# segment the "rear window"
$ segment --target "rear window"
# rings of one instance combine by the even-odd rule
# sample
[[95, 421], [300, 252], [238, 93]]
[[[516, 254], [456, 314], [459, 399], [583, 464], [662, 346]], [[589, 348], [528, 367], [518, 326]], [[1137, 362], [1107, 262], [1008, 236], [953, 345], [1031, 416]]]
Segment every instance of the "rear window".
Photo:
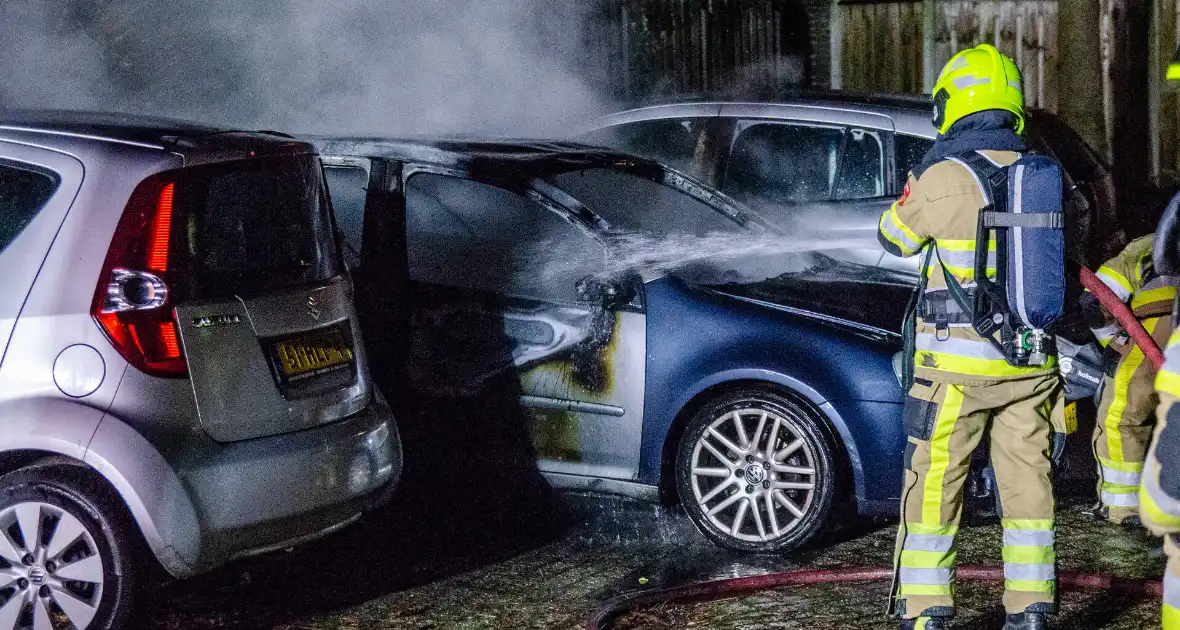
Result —
[[22, 167], [9, 162], [0, 162], [0, 252], [7, 248], [28, 225], [49, 199], [58, 186], [59, 180], [56, 176], [43, 171]]
[[181, 265], [185, 267], [189, 298], [199, 299], [260, 292], [326, 280], [342, 272], [319, 159], [311, 154], [236, 161], [181, 170], [176, 177], [174, 229], [176, 248], [182, 248]]

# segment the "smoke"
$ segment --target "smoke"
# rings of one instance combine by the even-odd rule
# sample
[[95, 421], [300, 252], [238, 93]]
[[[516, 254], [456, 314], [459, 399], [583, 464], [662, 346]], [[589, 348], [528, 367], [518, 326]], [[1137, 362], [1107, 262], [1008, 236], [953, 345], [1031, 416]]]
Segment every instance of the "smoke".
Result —
[[597, 87], [604, 84], [587, 52], [587, 42], [593, 41], [597, 3], [578, 0], [191, 0], [20, 0], [0, 4], [0, 63], [5, 79], [0, 88], [0, 107], [96, 109], [172, 116], [228, 125], [309, 133], [400, 135], [423, 133], [466, 133], [538, 136], [562, 132], [570, 123], [603, 113], [610, 106]]
[[817, 235], [807, 238], [786, 238], [779, 234], [747, 232], [714, 232], [707, 235], [626, 233], [613, 235], [610, 256], [602, 257], [595, 249], [572, 250], [565, 242], [543, 242], [517, 253], [520, 269], [542, 269], [538, 278], [520, 278], [519, 283], [524, 284], [531, 280], [552, 284], [565, 283], [587, 274], [605, 280], [634, 274], [646, 281], [668, 275], [675, 275], [687, 281], [702, 284], [744, 283], [757, 282], [784, 274], [801, 272], [821, 264], [831, 256], [839, 259], [842, 250], [878, 250], [880, 246], [875, 239]]

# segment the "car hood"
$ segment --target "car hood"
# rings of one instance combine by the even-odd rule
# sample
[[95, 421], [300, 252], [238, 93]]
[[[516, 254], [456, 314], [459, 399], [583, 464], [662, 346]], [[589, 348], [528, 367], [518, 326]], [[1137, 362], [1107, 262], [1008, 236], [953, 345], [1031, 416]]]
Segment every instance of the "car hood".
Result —
[[814, 266], [757, 282], [718, 284], [707, 286], [713, 291], [747, 301], [835, 323], [850, 324], [854, 327], [900, 337], [907, 308], [916, 288], [916, 278], [913, 274], [848, 263], [820, 256]]

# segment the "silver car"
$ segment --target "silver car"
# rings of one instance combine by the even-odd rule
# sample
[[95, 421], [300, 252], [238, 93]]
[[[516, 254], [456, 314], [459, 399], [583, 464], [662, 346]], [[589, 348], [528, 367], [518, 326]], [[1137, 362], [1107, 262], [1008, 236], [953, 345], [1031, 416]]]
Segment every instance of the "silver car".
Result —
[[[621, 112], [592, 122], [576, 135], [578, 141], [610, 147], [655, 159], [704, 181], [751, 207], [789, 235], [814, 241], [815, 249], [838, 259], [916, 273], [919, 257], [903, 259], [888, 255], [876, 242], [877, 223], [883, 211], [900, 195], [910, 169], [919, 164], [935, 139], [929, 99], [897, 96], [859, 97], [831, 92], [773, 102], [684, 102], [658, 105]], [[1089, 250], [1074, 252], [1073, 260], [1099, 265], [1130, 239], [1126, 231], [1144, 233], [1131, 211], [1116, 215], [1113, 183], [1107, 166], [1070, 128], [1050, 112], [1030, 110], [1025, 135], [1032, 149], [1058, 157], [1065, 167], [1076, 244]]]
[[325, 188], [321, 163], [311, 146], [277, 134], [231, 132], [171, 121], [59, 112], [0, 113], [0, 446], [0, 629], [116, 628], [128, 623], [134, 584], [146, 561], [155, 561], [170, 575], [182, 579], [248, 555], [284, 548], [341, 528], [386, 499], [401, 473], [401, 447], [389, 406], [371, 384], [356, 315]]

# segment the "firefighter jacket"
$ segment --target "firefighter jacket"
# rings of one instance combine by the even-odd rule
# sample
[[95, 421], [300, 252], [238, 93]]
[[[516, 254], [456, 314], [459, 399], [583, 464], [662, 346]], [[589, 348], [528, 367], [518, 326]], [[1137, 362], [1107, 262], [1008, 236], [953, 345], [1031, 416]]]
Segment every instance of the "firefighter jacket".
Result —
[[[971, 292], [975, 285], [975, 261], [979, 211], [986, 205], [981, 183], [968, 166], [954, 157], [949, 157], [925, 169], [920, 178], [909, 177], [903, 195], [881, 216], [877, 238], [889, 253], [904, 257], [915, 256], [933, 247], [934, 253], [926, 272], [926, 283], [917, 318], [914, 356], [915, 376], [936, 381], [969, 384], [980, 384], [1056, 373], [1056, 362], [1052, 359], [1044, 366], [1020, 367], [1009, 364], [1002, 353], [973, 329], [970, 313], [962, 313], [947, 291], [943, 268], [964, 288]], [[1011, 151], [979, 151], [997, 166], [1009, 166], [1021, 156]], [[996, 275], [995, 241], [991, 238], [987, 268], [988, 278]]]
[[[1116, 256], [1101, 266], [1095, 274], [1122, 300], [1129, 303], [1136, 317], [1140, 320], [1170, 314], [1176, 291], [1173, 280], [1157, 274], [1152, 264], [1152, 251], [1155, 235], [1147, 235], [1133, 241]], [[1105, 346], [1121, 331], [1117, 323], [1110, 322], [1105, 326], [1093, 331], [1100, 344]]]
[[1180, 332], [1173, 332], [1165, 351], [1165, 364], [1156, 376], [1155, 386], [1160, 398], [1160, 404], [1157, 409], [1157, 424], [1154, 437], [1144, 467], [1139, 494], [1140, 513], [1144, 524], [1156, 535], [1180, 533], [1180, 404], [1176, 404], [1180, 398]]

